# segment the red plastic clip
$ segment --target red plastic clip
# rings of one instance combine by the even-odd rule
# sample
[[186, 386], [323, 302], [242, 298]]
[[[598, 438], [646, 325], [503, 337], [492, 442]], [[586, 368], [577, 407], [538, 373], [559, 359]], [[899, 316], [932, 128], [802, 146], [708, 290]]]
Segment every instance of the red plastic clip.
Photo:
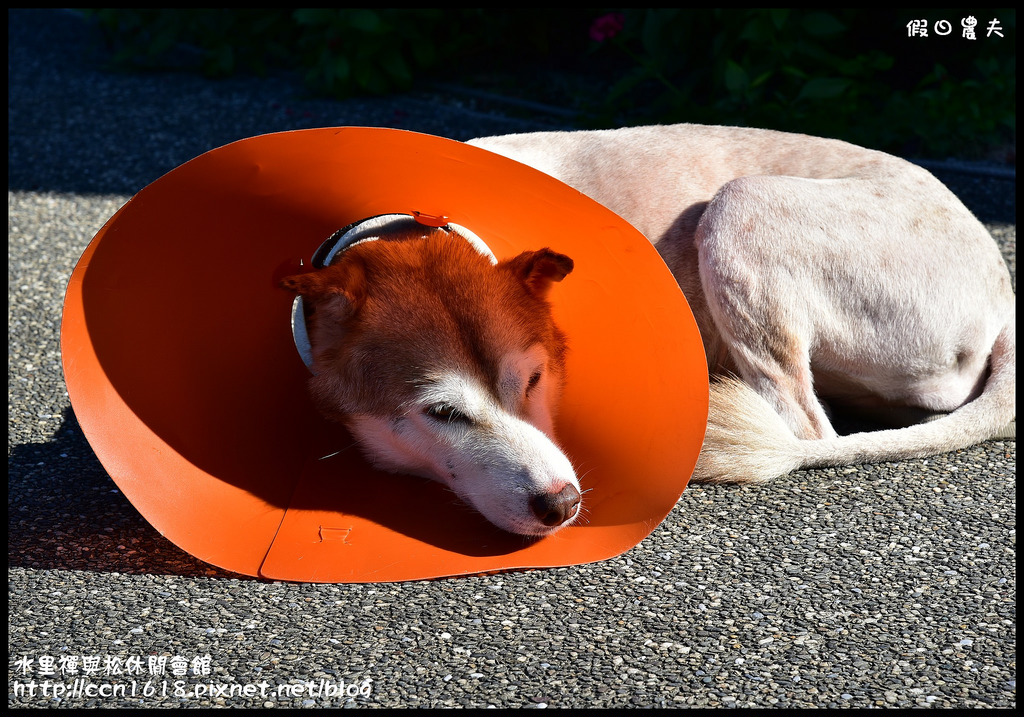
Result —
[[441, 215], [432, 215], [413, 210], [412, 215], [417, 222], [423, 225], [431, 227], [442, 227], [448, 224], [449, 220], [447, 216]]

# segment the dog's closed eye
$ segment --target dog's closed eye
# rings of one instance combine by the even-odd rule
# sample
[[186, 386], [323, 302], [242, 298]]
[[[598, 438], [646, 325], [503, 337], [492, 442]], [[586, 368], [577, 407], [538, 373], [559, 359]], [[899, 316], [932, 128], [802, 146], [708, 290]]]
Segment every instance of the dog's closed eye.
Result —
[[450, 404], [446, 403], [436, 403], [424, 409], [424, 413], [432, 419], [449, 423], [462, 423], [468, 425], [473, 423], [469, 417]]
[[532, 374], [528, 382], [526, 389], [527, 396], [537, 385], [540, 381], [542, 374], [539, 370]]

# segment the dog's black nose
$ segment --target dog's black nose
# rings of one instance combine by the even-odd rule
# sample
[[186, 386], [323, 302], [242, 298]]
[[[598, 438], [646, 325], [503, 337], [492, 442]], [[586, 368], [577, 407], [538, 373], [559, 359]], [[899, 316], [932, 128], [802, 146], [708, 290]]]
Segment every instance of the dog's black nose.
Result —
[[545, 525], [549, 527], [560, 525], [574, 517], [578, 509], [581, 497], [579, 492], [572, 484], [566, 484], [558, 493], [544, 493], [533, 496], [530, 500], [530, 507], [535, 516]]

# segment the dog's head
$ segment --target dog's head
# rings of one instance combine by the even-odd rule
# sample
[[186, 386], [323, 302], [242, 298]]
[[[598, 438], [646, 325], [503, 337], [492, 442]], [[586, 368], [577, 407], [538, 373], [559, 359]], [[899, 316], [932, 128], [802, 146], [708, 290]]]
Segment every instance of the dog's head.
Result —
[[571, 463], [552, 440], [553, 416], [562, 386], [566, 347], [565, 336], [554, 324], [547, 296], [552, 284], [564, 278], [573, 268], [572, 259], [549, 249], [530, 251], [494, 264], [466, 241], [442, 229], [423, 228], [408, 236], [354, 244], [327, 268], [283, 279], [282, 285], [304, 296], [315, 375], [310, 381], [311, 394], [322, 414], [345, 423], [373, 463], [384, 470], [422, 475], [442, 482], [497, 526], [523, 535], [544, 535], [573, 522], [580, 511], [580, 488]]

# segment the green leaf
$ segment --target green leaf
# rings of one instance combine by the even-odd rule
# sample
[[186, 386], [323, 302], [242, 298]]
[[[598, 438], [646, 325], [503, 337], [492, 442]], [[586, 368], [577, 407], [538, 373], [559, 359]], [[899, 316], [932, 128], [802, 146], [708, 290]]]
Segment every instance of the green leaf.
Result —
[[428, 37], [421, 40], [413, 40], [410, 44], [414, 59], [420, 67], [429, 67], [433, 65], [437, 62], [437, 53], [434, 45]]
[[306, 8], [293, 11], [293, 17], [299, 25], [330, 25], [334, 20], [336, 16], [335, 10], [319, 8]]
[[372, 61], [365, 61], [357, 64], [353, 71], [354, 78], [358, 85], [365, 90], [376, 94], [380, 94], [389, 90], [390, 86], [385, 76], [380, 72]]
[[775, 34], [775, 29], [772, 23], [768, 21], [762, 16], [758, 14], [753, 16], [748, 19], [739, 35], [740, 39], [748, 41], [752, 43], [763, 43], [770, 42]]
[[347, 58], [342, 56], [331, 57], [329, 68], [329, 81], [333, 82], [336, 81], [342, 84], [348, 83], [351, 71], [351, 67]]
[[820, 12], [813, 12], [803, 17], [801, 24], [804, 30], [810, 34], [819, 37], [834, 35], [842, 32], [846, 30], [846, 26], [831, 14]]
[[872, 57], [871, 64], [872, 68], [876, 70], [883, 71], [890, 70], [893, 66], [895, 61], [893, 56], [879, 52], [873, 52], [871, 56]]
[[407, 64], [402, 56], [396, 51], [381, 58], [381, 65], [390, 77], [395, 80], [401, 85], [406, 85], [412, 81], [412, 74]]
[[642, 45], [646, 53], [656, 59], [660, 56], [661, 50], [662, 24], [656, 10], [648, 10], [645, 14], [643, 24], [641, 30], [641, 39]]
[[763, 84], [774, 75], [774, 70], [768, 70], [761, 74], [750, 83], [750, 88], [755, 88]]
[[815, 78], [806, 83], [802, 88], [797, 99], [827, 99], [836, 97], [842, 94], [851, 84], [849, 80], [840, 78]]
[[231, 45], [226, 43], [211, 49], [207, 61], [207, 72], [215, 76], [227, 77], [234, 71], [236, 62], [235, 58], [234, 49]]
[[371, 10], [361, 9], [357, 9], [351, 11], [348, 17], [349, 22], [353, 28], [366, 33], [377, 33], [381, 28], [382, 23], [379, 15], [375, 12]]
[[741, 94], [749, 85], [749, 78], [745, 70], [733, 60], [728, 60], [725, 69], [724, 80], [726, 88], [731, 94]]
[[776, 29], [781, 30], [789, 17], [791, 11], [788, 9], [773, 9], [769, 11], [769, 15]]
[[151, 43], [147, 51], [151, 57], [157, 57], [165, 53], [177, 43], [180, 37], [180, 30], [177, 23], [168, 22], [157, 27]]

